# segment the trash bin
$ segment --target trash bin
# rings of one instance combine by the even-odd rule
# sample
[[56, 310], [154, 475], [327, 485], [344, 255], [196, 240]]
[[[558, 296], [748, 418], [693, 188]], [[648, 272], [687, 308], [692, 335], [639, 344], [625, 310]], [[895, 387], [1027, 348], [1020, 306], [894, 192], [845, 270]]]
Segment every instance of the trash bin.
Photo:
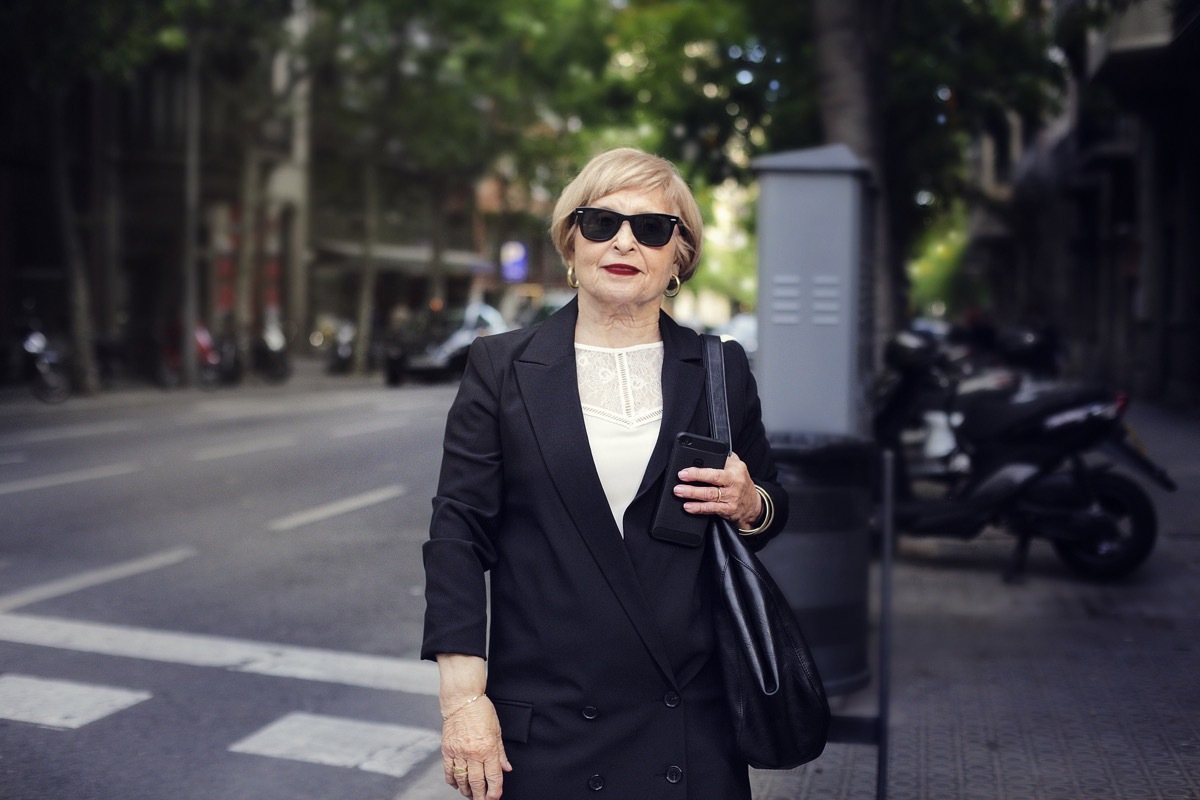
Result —
[[763, 552], [763, 560], [795, 613], [817, 664], [828, 695], [846, 694], [867, 686], [871, 677], [868, 659], [868, 593], [873, 486], [878, 469], [874, 443], [856, 437], [792, 433], [769, 437], [781, 484], [788, 494], [790, 509], [787, 525]]

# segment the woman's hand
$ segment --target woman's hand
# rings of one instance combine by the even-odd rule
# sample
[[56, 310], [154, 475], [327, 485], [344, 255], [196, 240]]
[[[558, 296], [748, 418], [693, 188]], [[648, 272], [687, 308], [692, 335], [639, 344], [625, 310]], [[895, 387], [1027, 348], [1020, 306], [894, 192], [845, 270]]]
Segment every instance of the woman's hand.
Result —
[[470, 800], [498, 800], [502, 796], [503, 773], [513, 770], [504, 750], [499, 722], [494, 706], [484, 692], [486, 685], [486, 669], [482, 658], [459, 654], [440, 654], [437, 658], [441, 681], [439, 697], [443, 719], [442, 750], [445, 781]]
[[501, 730], [494, 707], [484, 694], [446, 719], [443, 724], [442, 747], [446, 783], [457, 788], [463, 797], [475, 800], [499, 800], [502, 794], [504, 772], [512, 771], [501, 738]]
[[730, 453], [723, 469], [714, 469], [690, 467], [679, 472], [678, 479], [684, 482], [675, 486], [675, 495], [686, 500], [684, 507], [689, 514], [716, 514], [733, 522], [741, 529], [749, 530], [755, 527], [763, 512], [763, 502], [745, 465], [735, 453]]

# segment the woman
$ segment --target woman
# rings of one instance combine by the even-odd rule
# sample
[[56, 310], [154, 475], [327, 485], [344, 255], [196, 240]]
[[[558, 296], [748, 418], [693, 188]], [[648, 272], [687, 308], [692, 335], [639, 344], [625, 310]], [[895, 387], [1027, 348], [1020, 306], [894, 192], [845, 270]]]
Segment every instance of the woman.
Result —
[[[719, 514], [735, 522], [759, 547], [784, 524], [787, 497], [778, 485], [761, 421], [756, 387], [740, 345], [725, 345], [733, 451], [722, 469], [687, 468], [677, 475], [665, 475], [673, 438], [680, 431], [708, 434], [701, 338], [660, 311], [663, 295], [672, 296], [697, 268], [702, 232], [701, 212], [684, 181], [669, 161], [626, 147], [600, 154], [567, 186], [555, 209], [551, 233], [578, 297], [539, 326], [476, 340], [447, 424], [442, 470], [426, 547], [427, 605], [422, 655], [439, 663], [445, 781], [476, 800], [592, 797], [749, 799], [748, 770], [735, 753], [714, 647], [711, 577], [700, 548], [653, 539], [649, 531], [663, 483], [669, 480], [690, 514]], [[490, 571], [490, 643], [485, 573]]]

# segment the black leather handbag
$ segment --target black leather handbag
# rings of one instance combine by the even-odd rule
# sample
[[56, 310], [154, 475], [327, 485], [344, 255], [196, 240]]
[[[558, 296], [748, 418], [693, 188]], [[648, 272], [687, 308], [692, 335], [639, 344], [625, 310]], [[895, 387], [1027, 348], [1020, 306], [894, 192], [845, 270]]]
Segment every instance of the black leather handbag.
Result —
[[[815, 759], [823, 752], [828, 736], [831, 716], [826, 694], [807, 643], [787, 601], [766, 569], [730, 521], [714, 515], [711, 520], [709, 547], [719, 592], [715, 604], [716, 629], [721, 665], [739, 753], [752, 767], [764, 769], [790, 769]], [[731, 443], [722, 344], [718, 336], [704, 336], [711, 437]]]

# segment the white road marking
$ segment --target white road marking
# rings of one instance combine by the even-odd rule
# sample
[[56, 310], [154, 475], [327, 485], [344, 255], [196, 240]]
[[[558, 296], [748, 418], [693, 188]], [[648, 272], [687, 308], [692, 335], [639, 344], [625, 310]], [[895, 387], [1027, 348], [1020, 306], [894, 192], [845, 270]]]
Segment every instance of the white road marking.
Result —
[[267, 437], [236, 442], [230, 444], [210, 447], [196, 451], [191, 458], [196, 461], [206, 461], [261, 452], [294, 446], [298, 443], [294, 436], [281, 436], [279, 437]]
[[191, 548], [177, 548], [142, 558], [78, 574], [67, 578], [38, 585], [6, 595], [0, 595], [0, 612], [5, 612], [44, 600], [179, 563], [197, 554]]
[[371, 506], [403, 495], [408, 491], [405, 487], [397, 485], [376, 490], [317, 507], [271, 521], [268, 525], [269, 529], [275, 531], [285, 531]]
[[103, 422], [59, 426], [52, 428], [40, 428], [26, 431], [18, 437], [21, 442], [46, 442], [118, 433], [125, 433], [135, 430], [139, 427], [136, 422], [128, 420], [114, 420]]
[[76, 729], [151, 698], [151, 693], [59, 680], [52, 680], [12, 674], [0, 675], [0, 718], [64, 729]]
[[402, 778], [432, 753], [440, 749], [440, 735], [430, 730], [420, 728], [293, 712], [231, 746], [230, 751], [240, 753], [288, 759], [333, 766], [352, 768]]
[[0, 641], [194, 666], [222, 668], [237, 672], [316, 681], [433, 696], [438, 694], [438, 667], [432, 662], [196, 634], [171, 632], [94, 622], [81, 622], [51, 617], [6, 613], [0, 615]]
[[402, 428], [408, 424], [408, 420], [391, 417], [354, 424], [349, 424], [335, 427], [331, 432], [331, 436], [336, 439], [347, 438], [359, 435], [374, 433]]
[[19, 492], [60, 486], [92, 480], [128, 474], [139, 471], [142, 467], [136, 463], [129, 462], [108, 465], [7, 482], [0, 484], [0, 496]]
[[207, 418], [230, 420], [278, 416], [280, 412], [297, 413], [317, 412], [342, 409], [371, 402], [370, 396], [348, 395], [339, 392], [302, 397], [293, 396], [265, 402], [260, 399], [243, 399], [235, 398], [205, 401], [196, 404], [195, 411]]

